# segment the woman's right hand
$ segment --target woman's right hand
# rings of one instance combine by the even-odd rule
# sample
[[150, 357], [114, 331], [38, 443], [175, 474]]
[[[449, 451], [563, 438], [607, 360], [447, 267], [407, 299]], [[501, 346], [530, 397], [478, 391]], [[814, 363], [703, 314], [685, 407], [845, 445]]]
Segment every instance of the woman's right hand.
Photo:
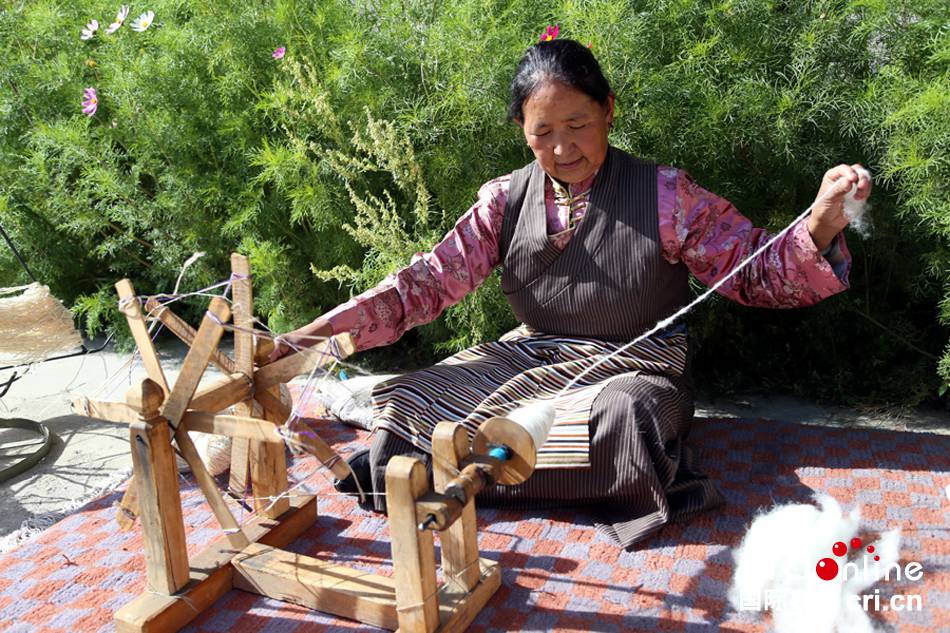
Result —
[[273, 362], [296, 351], [300, 348], [306, 348], [330, 337], [334, 334], [331, 324], [321, 316], [310, 323], [300, 328], [281, 335], [274, 339], [274, 348], [268, 357], [268, 362]]
[[866, 168], [859, 164], [850, 165], [842, 164], [828, 170], [824, 176], [818, 193], [812, 206], [812, 210], [806, 221], [806, 226], [818, 250], [822, 251], [829, 247], [835, 236], [848, 225], [849, 221], [844, 212], [844, 201], [853, 184], [856, 185], [855, 200], [865, 200], [870, 196], [872, 185], [870, 174]]

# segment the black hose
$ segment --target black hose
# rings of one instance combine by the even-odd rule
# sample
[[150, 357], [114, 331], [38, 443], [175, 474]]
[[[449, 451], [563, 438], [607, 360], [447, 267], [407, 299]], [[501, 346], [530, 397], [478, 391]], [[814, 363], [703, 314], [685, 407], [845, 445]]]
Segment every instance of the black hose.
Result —
[[15, 418], [14, 419], [0, 420], [0, 429], [5, 428], [18, 429], [32, 431], [38, 434], [43, 438], [43, 442], [39, 449], [28, 455], [15, 464], [0, 471], [0, 484], [27, 471], [41, 461], [48, 453], [53, 443], [54, 437], [46, 426], [31, 420]]
[[[80, 350], [68, 354], [46, 358], [40, 361], [22, 363], [0, 367], [0, 371], [9, 369], [13, 369], [24, 366], [37, 364], [94, 353], [101, 351], [107, 346], [115, 334], [111, 332], [101, 346], [94, 349], [90, 349], [83, 343]], [[5, 390], [0, 396], [5, 395]]]
[[34, 283], [38, 281], [28, 267], [25, 261], [2, 226], [0, 224], [0, 233], [12, 251], [27, 274]]
[[[16, 257], [26, 273], [34, 283], [39, 283], [34, 275], [10, 238], [0, 224], [0, 233]], [[105, 348], [112, 338], [110, 333], [103, 345], [95, 349], [88, 349], [84, 343], [79, 351], [72, 353], [55, 357], [47, 358], [39, 362], [45, 362], [93, 353], [100, 351]], [[0, 367], [0, 370], [10, 369], [35, 364], [31, 362]], [[16, 374], [7, 382], [0, 397], [6, 394], [11, 384], [17, 379]]]

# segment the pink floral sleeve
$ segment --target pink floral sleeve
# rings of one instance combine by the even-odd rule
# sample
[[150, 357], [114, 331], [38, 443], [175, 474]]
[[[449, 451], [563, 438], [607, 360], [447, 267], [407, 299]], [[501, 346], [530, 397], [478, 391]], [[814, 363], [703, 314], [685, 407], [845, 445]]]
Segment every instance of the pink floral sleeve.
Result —
[[[492, 180], [481, 187], [477, 201], [458, 221], [453, 229], [428, 253], [416, 253], [409, 265], [386, 278], [376, 287], [348, 301], [325, 315], [336, 333], [349, 331], [354, 337], [358, 351], [392, 343], [413, 327], [431, 321], [480, 285], [499, 262], [499, 239], [511, 175]], [[714, 284], [769, 238], [764, 230], [755, 228], [729, 202], [699, 187], [684, 171], [662, 166], [657, 170], [659, 227], [664, 256], [671, 263], [683, 261], [694, 275], [708, 285]], [[793, 307], [810, 305], [845, 289], [851, 260], [842, 236], [838, 237], [830, 253], [823, 255], [818, 252], [802, 221], [720, 290], [722, 294], [743, 304], [764, 307]], [[574, 234], [565, 228], [565, 219], [559, 216], [553, 188], [546, 187], [548, 230], [557, 248], [563, 248]], [[572, 210], [578, 222], [586, 210], [586, 197], [580, 207]]]
[[[771, 237], [762, 229], [757, 228], [729, 202], [699, 187], [685, 171], [662, 166], [658, 171], [659, 229], [665, 259], [673, 263], [683, 261], [694, 275], [707, 285], [713, 285]], [[803, 220], [799, 222], [779, 240], [719, 290], [721, 294], [742, 304], [760, 307], [788, 308], [811, 305], [848, 288], [850, 256], [842, 234], [838, 236], [829, 254], [821, 255], [814, 243]]]
[[500, 258], [498, 241], [507, 198], [510, 175], [491, 180], [480, 188], [477, 201], [457, 222], [454, 228], [429, 253], [416, 253], [408, 266], [395, 272], [374, 288], [339, 306], [324, 316], [330, 323], [335, 333], [349, 332], [353, 335], [358, 351], [389, 344], [399, 339], [408, 329], [434, 320], [446, 309], [477, 288], [491, 273]]

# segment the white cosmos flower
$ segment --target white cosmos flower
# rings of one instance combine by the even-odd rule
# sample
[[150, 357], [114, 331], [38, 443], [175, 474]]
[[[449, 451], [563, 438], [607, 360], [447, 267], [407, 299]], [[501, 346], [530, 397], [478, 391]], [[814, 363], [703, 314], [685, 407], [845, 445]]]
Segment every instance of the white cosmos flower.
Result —
[[87, 40], [92, 38], [99, 27], [99, 23], [93, 19], [82, 30], [80, 40]]
[[151, 26], [155, 15], [153, 11], [147, 11], [139, 16], [131, 25], [131, 27], [134, 31], [143, 32]]
[[112, 34], [121, 27], [128, 15], [129, 11], [129, 7], [126, 5], [122, 5], [117, 13], [115, 20], [107, 27], [106, 32], [108, 34]]

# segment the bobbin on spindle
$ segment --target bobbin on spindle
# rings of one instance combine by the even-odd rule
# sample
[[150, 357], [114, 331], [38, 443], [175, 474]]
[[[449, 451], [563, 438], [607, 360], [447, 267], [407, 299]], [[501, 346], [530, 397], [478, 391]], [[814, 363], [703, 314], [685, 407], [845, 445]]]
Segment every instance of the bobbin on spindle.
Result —
[[537, 461], [537, 452], [546, 439], [552, 425], [554, 415], [553, 404], [539, 403], [515, 411], [507, 417], [493, 417], [480, 426], [474, 437], [469, 458], [465, 460], [461, 472], [448, 483], [441, 494], [431, 493], [420, 499], [417, 505], [418, 526], [420, 530], [432, 529], [441, 531], [447, 529], [458, 518], [465, 507], [479, 492], [496, 483], [504, 485], [517, 485], [527, 480], [534, 471]]

